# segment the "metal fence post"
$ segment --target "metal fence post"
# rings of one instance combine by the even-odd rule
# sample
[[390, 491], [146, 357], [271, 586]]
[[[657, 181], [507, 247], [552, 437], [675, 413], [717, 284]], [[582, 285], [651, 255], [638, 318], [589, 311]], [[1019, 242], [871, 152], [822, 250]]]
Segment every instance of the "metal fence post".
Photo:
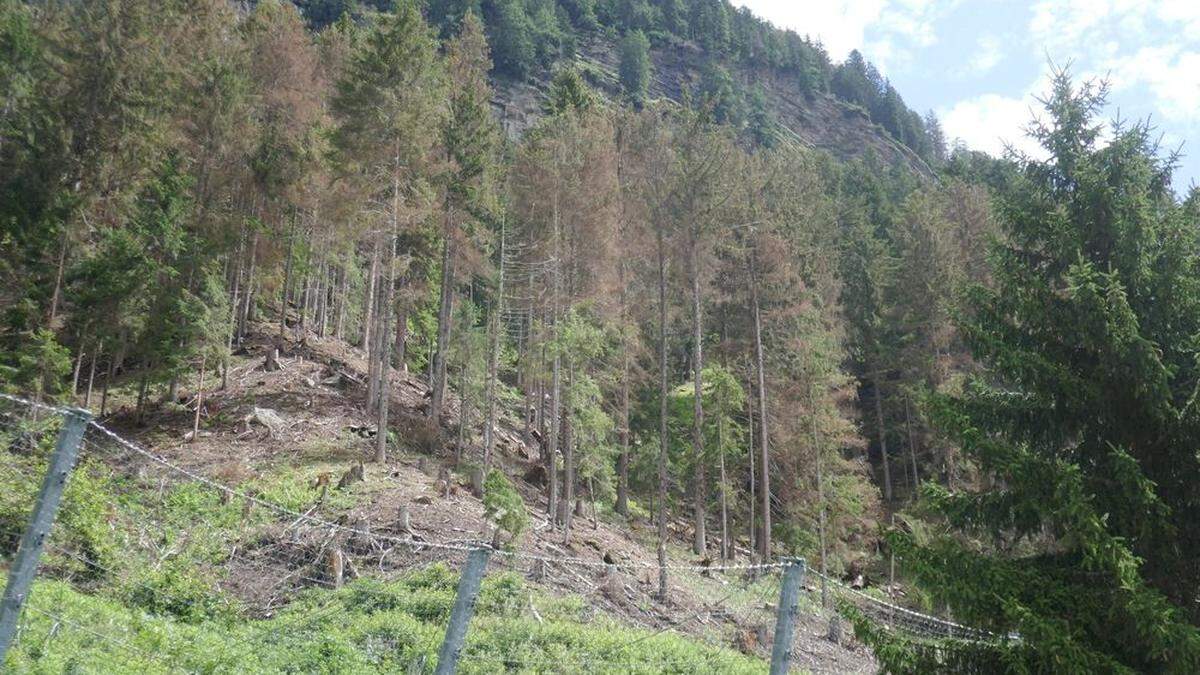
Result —
[[80, 444], [92, 413], [81, 409], [72, 409], [67, 411], [46, 473], [29, 521], [10, 569], [6, 586], [0, 606], [0, 666], [4, 663], [5, 656], [13, 640], [22, 606], [28, 595], [34, 579], [45, 540], [53, 524], [67, 480], [74, 466]]
[[462, 572], [456, 593], [456, 597], [443, 642], [439, 651], [437, 666], [435, 671], [436, 675], [451, 675], [457, 671], [457, 660], [464, 644], [469, 622], [471, 618], [490, 552], [490, 548], [477, 548], [470, 552]]
[[782, 675], [788, 671], [789, 663], [792, 653], [792, 645], [798, 607], [799, 591], [805, 572], [805, 560], [797, 558], [785, 559], [788, 565], [785, 571], [780, 595], [770, 670], [771, 675]]

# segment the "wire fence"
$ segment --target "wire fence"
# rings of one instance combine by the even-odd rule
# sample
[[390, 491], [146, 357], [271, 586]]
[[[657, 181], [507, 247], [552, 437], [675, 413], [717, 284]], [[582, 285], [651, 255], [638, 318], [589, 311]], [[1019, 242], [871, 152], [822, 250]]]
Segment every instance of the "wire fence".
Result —
[[[45, 531], [34, 590], [21, 599], [8, 663], [30, 670], [107, 670], [108, 666], [129, 672], [279, 672], [326, 657], [369, 670], [412, 672], [714, 672], [767, 670], [781, 613], [798, 611], [803, 621], [786, 652], [793, 666], [804, 666], [814, 627], [830, 617], [809, 592], [797, 607], [783, 607], [785, 571], [797, 561], [666, 564], [672, 583], [667, 600], [656, 598], [658, 562], [634, 559], [591, 558], [546, 544], [536, 548], [493, 549], [482, 536], [455, 538], [413, 528], [404, 517], [367, 519], [352, 508], [337, 509], [311, 494], [285, 499], [217, 476], [178, 453], [171, 458], [149, 450], [92, 420], [78, 445], [78, 468], [54, 529]], [[0, 470], [25, 474], [30, 489], [0, 504], [0, 556], [20, 555], [25, 515], [41, 497], [34, 488], [72, 411], [0, 393], [0, 449], [14, 460]], [[923, 639], [996, 640], [994, 635], [892, 604], [810, 570], [809, 574], [882, 626]], [[478, 602], [483, 614], [463, 621], [464, 640], [449, 671], [436, 646], [448, 641], [458, 618], [454, 587], [470, 574], [472, 554], [487, 550]]]

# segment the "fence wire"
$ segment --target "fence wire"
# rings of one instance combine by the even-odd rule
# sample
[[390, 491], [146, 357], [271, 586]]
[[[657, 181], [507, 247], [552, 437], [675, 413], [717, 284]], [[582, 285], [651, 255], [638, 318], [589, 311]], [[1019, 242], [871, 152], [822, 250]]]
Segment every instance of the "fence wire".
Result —
[[[260, 619], [227, 636], [229, 645], [251, 655], [267, 646], [299, 649], [326, 638], [320, 632], [346, 612], [348, 601], [395, 605], [399, 585], [415, 571], [441, 566], [444, 579], [455, 579], [469, 552], [489, 545], [481, 541], [417, 535], [392, 523], [366, 525], [360, 520], [323, 517], [321, 500], [307, 508], [285, 505], [252, 490], [231, 485], [185, 463], [149, 450], [93, 420], [82, 443], [79, 470], [93, 479], [155, 495], [152, 506], [133, 508], [119, 496], [92, 495], [91, 514], [103, 513], [116, 546], [144, 562], [145, 570], [111, 564], [100, 545], [55, 528], [46, 543], [39, 578], [41, 582], [65, 583], [88, 594], [103, 588], [148, 610], [129, 610], [129, 626], [93, 625], [67, 608], [47, 605], [32, 593], [16, 639], [27, 657], [44, 653], [56, 633], [69, 630], [163, 672], [190, 672], [196, 668], [180, 650], [196, 636], [191, 626], [163, 618], [163, 612], [186, 615], [198, 601], [162, 584], [183, 551], [193, 547], [204, 552], [185, 573], [207, 581], [239, 600], [241, 614]], [[466, 672], [574, 672], [695, 672], [697, 658], [680, 650], [703, 644], [714, 667], [763, 666], [770, 654], [785, 562], [668, 563], [673, 584], [668, 602], [653, 600], [659, 565], [653, 561], [588, 559], [543, 545], [542, 550], [492, 549], [487, 570], [494, 588], [509, 589], [510, 594], [470, 631], [459, 663]], [[993, 641], [992, 634], [899, 607], [825, 577], [832, 590], [876, 622], [918, 637]], [[35, 456], [53, 443], [65, 409], [0, 393], [0, 440], [9, 452]], [[242, 510], [234, 538], [218, 524], [167, 522], [165, 503], [180, 485], [200, 486], [230, 511]], [[0, 555], [14, 552], [21, 537], [20, 525], [0, 521]], [[521, 620], [530, 634], [521, 640], [505, 635], [496, 617]], [[423, 652], [406, 665], [410, 672], [431, 672], [435, 658]], [[563, 622], [593, 626], [588, 640], [561, 632]], [[513, 641], [513, 648], [499, 655], [485, 639]], [[299, 596], [319, 599], [304, 601], [303, 611], [291, 611]]]

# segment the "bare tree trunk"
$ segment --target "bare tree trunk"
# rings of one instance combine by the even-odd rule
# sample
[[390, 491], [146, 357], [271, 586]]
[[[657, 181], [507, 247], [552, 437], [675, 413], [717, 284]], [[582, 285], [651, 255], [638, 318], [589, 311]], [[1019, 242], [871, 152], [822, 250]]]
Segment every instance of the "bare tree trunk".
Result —
[[381, 253], [379, 240], [376, 236], [372, 243], [372, 250], [364, 306], [364, 314], [362, 323], [361, 346], [366, 354], [370, 355], [370, 345], [372, 324], [376, 292], [376, 284]]
[[148, 388], [148, 375], [144, 372], [140, 379], [135, 415], [137, 425], [141, 426], [144, 422], [144, 413], [146, 405], [147, 392]]
[[[309, 325], [308, 315], [313, 306], [314, 291], [313, 286], [313, 276], [311, 270], [311, 258], [307, 258], [304, 268], [304, 272], [301, 278], [298, 291], [300, 298], [299, 302], [298, 331], [302, 345], [306, 342]], [[313, 250], [311, 238], [314, 233], [310, 233], [310, 239], [309, 254]]]
[[560, 444], [561, 402], [561, 359], [557, 345], [560, 327], [562, 293], [561, 236], [558, 209], [558, 195], [556, 190], [553, 196], [553, 251], [554, 259], [552, 271], [553, 281], [551, 312], [551, 342], [554, 346], [551, 385], [550, 418], [548, 422], [549, 436], [549, 452], [551, 471], [549, 472], [551, 488], [551, 511], [552, 519], [557, 511], [557, 456]]
[[[564, 543], [569, 543], [573, 511], [572, 507], [575, 503], [575, 445], [571, 420], [572, 416], [572, 406], [566, 405], [562, 411], [562, 437], [561, 442], [564, 454], [563, 500], [565, 504], [563, 524], [564, 530]], [[568, 388], [574, 384], [574, 364], [568, 355]]]
[[434, 361], [430, 418], [435, 421], [439, 420], [443, 409], [446, 384], [447, 352], [451, 330], [450, 321], [453, 306], [454, 252], [452, 214], [452, 207], [448, 207], [447, 212], [442, 257], [441, 283], [437, 331], [437, 342], [434, 355]]
[[226, 333], [224, 363], [222, 369], [222, 379], [220, 387], [223, 392], [228, 388], [229, 367], [235, 338], [237, 332], [238, 316], [238, 310], [240, 298], [244, 236], [239, 238], [239, 243], [234, 268], [229, 323]]
[[761, 311], [759, 303], [754, 251], [751, 251], [751, 290], [754, 325], [756, 367], [758, 382], [760, 429], [759, 439], [761, 446], [760, 468], [761, 476], [762, 531], [759, 540], [760, 554], [763, 562], [769, 561], [771, 554], [771, 519], [769, 462], [769, 419], [765, 381], [765, 367], [762, 340]]
[[487, 413], [484, 432], [484, 459], [483, 463], [485, 475], [490, 468], [495, 444], [496, 408], [496, 380], [498, 376], [500, 343], [501, 318], [504, 306], [505, 258], [505, 229], [503, 221], [501, 225], [499, 254], [500, 260], [496, 300], [489, 318], [490, 340], [486, 389], [486, 399]]
[[[407, 356], [408, 318], [408, 309], [403, 306], [403, 300], [396, 309], [396, 327], [394, 333], [395, 338], [394, 343], [392, 360], [395, 366], [404, 373], [408, 373], [408, 369], [406, 360]], [[406, 285], [406, 281], [402, 278], [399, 285], [403, 286]]]
[[323, 247], [315, 278], [314, 299], [314, 320], [317, 336], [321, 338], [326, 337], [328, 325], [328, 301], [330, 293], [330, 286], [329, 271], [326, 256], [326, 252]]
[[100, 413], [102, 418], [107, 413], [107, 404], [110, 385], [115, 373], [116, 363], [116, 358], [110, 358], [106, 375], [101, 394], [101, 406]]
[[84, 409], [90, 409], [92, 400], [93, 387], [94, 383], [97, 362], [103, 351], [103, 339], [98, 344], [96, 351], [93, 353], [90, 365], [87, 387], [84, 404]]
[[285, 268], [285, 274], [281, 291], [279, 338], [285, 338], [288, 304], [288, 299], [290, 288], [293, 264], [293, 253], [297, 216], [296, 218], [295, 209], [291, 210], [286, 261]]
[[890, 503], [893, 499], [893, 494], [890, 470], [890, 466], [883, 415], [880, 374], [878, 370], [874, 374], [873, 382], [874, 388], [874, 404], [877, 427], [877, 435], [880, 448], [884, 482], [884, 501]]
[[463, 342], [463, 363], [459, 370], [459, 412], [458, 441], [455, 453], [456, 465], [461, 463], [467, 441], [466, 434], [468, 419], [470, 414], [471, 398], [468, 390], [469, 386], [469, 369], [472, 358], [471, 351], [471, 336], [469, 330], [459, 336]]
[[756, 506], [757, 500], [756, 487], [757, 483], [755, 454], [757, 447], [755, 443], [754, 390], [748, 374], [747, 389], [747, 414], [749, 473], [750, 498], [749, 503], [749, 547], [752, 553], [757, 551], [757, 539]]
[[694, 236], [691, 245], [691, 281], [693, 320], [693, 390], [694, 395], [692, 441], [695, 466], [693, 491], [694, 533], [693, 552], [698, 555], [703, 555], [707, 551], [706, 519], [707, 483], [704, 450], [703, 427], [703, 352], [702, 311], [699, 262], [697, 251], [698, 244]]
[[722, 561], [730, 560], [730, 544], [728, 520], [727, 483], [726, 465], [725, 461], [723, 439], [723, 424], [719, 428], [719, 435], [723, 440], [719, 445], [720, 502], [721, 518], [721, 529], [720, 552]]
[[621, 410], [618, 430], [620, 443], [620, 453], [618, 457], [618, 479], [616, 508], [617, 512], [625, 518], [629, 518], [628, 497], [629, 482], [630, 418], [630, 366], [629, 349], [625, 348], [623, 352], [623, 373], [621, 387]]
[[399, 181], [400, 159], [397, 153], [393, 178], [391, 225], [388, 258], [384, 274], [381, 302], [377, 309], [380, 323], [376, 340], [379, 344], [378, 369], [378, 426], [376, 440], [375, 462], [382, 464], [387, 460], [388, 420], [390, 410], [391, 388], [389, 346], [390, 347], [388, 322], [392, 315], [395, 292], [395, 270], [399, 241], [400, 186]]
[[817, 410], [811, 380], [808, 385], [808, 393], [810, 413], [812, 442], [814, 451], [817, 487], [819, 519], [818, 521], [820, 554], [820, 566], [822, 590], [822, 607], [828, 607], [829, 601], [826, 580], [827, 569], [826, 508], [824, 493], [823, 466], [822, 449], [818, 430], [817, 417]]
[[52, 330], [56, 319], [58, 307], [61, 297], [62, 282], [64, 274], [68, 243], [68, 228], [64, 225], [57, 262], [56, 269], [55, 279], [48, 316], [48, 320], [47, 324]]
[[337, 302], [338, 308], [334, 332], [334, 336], [340, 340], [344, 340], [346, 335], [344, 334], [348, 288], [348, 276], [346, 267], [349, 263], [344, 260], [338, 268], [339, 288]]
[[252, 317], [253, 295], [256, 266], [258, 234], [256, 231], [252, 236], [251, 243], [249, 267], [245, 289], [244, 302], [238, 324], [237, 343], [240, 347], [245, 336], [248, 324]]
[[72, 387], [72, 398], [74, 399], [78, 393], [78, 387], [83, 361], [85, 355], [84, 348], [84, 341], [82, 333], [81, 334], [78, 349], [73, 370]]
[[374, 247], [371, 286], [373, 294], [369, 302], [369, 313], [370, 321], [364, 322], [364, 349], [368, 362], [367, 406], [368, 412], [377, 411], [375, 404], [379, 394], [378, 380], [379, 366], [379, 343], [383, 335], [381, 331], [381, 321], [383, 285], [382, 233], [378, 233]]
[[668, 365], [667, 360], [666, 333], [667, 308], [666, 303], [666, 253], [664, 235], [660, 226], [657, 232], [659, 322], [658, 349], [660, 372], [660, 402], [658, 476], [657, 533], [658, 537], [657, 554], [659, 569], [658, 595], [660, 600], [666, 602], [668, 579], [666, 565], [666, 548], [667, 464]]
[[920, 479], [916, 457], [916, 446], [912, 427], [911, 418], [910, 402], [907, 396], [905, 396], [905, 420], [912, 471], [912, 480], [913, 500], [917, 499]]
[[395, 261], [394, 249], [386, 267], [388, 271], [381, 292], [383, 296], [381, 305], [378, 309], [379, 326], [378, 339], [377, 375], [378, 381], [376, 388], [378, 411], [378, 428], [376, 439], [375, 462], [382, 464], [386, 462], [388, 431], [388, 420], [390, 409], [390, 374], [389, 353], [390, 341], [386, 339], [389, 329], [390, 308], [394, 295], [394, 285], [392, 280]]
[[199, 427], [203, 402], [205, 380], [207, 361], [207, 357], [201, 358], [201, 367], [197, 386], [196, 397], [196, 408], [193, 421], [193, 428], [191, 438], [191, 442], [195, 442], [198, 437]]

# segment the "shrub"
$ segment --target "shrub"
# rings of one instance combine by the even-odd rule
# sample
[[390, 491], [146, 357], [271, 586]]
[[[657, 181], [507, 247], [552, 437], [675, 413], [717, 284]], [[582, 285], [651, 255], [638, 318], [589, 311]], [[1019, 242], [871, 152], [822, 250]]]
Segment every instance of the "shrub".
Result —
[[528, 516], [523, 499], [503, 472], [493, 468], [489, 473], [485, 481], [483, 502], [485, 510], [485, 517], [499, 529], [509, 533], [511, 541], [516, 541], [528, 524]]

